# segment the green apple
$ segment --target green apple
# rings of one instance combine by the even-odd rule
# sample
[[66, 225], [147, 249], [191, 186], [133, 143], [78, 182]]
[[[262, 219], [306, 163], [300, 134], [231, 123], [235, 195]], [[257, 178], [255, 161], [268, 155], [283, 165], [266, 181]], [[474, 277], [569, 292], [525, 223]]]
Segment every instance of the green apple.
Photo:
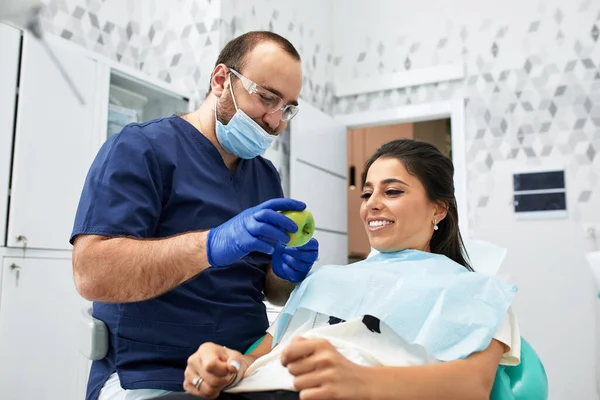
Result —
[[281, 212], [297, 224], [298, 228], [297, 232], [293, 233], [287, 233], [291, 240], [285, 245], [292, 247], [299, 247], [305, 245], [312, 237], [314, 233], [315, 227], [314, 219], [312, 214], [307, 208], [302, 211], [283, 211]]

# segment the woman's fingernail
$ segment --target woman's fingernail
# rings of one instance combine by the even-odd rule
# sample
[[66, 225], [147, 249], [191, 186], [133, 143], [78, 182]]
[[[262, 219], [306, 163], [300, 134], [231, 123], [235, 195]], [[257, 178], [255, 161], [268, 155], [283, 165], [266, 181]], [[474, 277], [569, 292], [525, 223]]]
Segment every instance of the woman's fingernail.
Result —
[[233, 360], [229, 363], [236, 368], [237, 371], [239, 371], [241, 367], [241, 365], [237, 360]]

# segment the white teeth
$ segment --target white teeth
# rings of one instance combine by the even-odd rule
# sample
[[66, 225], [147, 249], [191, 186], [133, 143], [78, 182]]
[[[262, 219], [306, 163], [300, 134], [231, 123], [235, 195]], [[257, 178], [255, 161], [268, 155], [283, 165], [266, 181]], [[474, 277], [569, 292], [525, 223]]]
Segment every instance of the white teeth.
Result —
[[373, 221], [371, 221], [369, 222], [369, 226], [374, 227], [382, 226], [387, 225], [392, 223], [391, 221], [377, 220]]

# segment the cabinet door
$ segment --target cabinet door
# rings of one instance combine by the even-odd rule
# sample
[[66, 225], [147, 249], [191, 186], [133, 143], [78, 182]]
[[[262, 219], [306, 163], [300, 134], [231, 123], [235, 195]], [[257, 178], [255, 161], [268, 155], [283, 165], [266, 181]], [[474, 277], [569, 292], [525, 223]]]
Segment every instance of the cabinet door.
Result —
[[20, 52], [20, 31], [0, 22], [0, 51], [2, 55], [0, 59], [0, 99], [0, 246], [5, 246], [6, 221], [12, 150], [16, 97], [17, 90], [18, 68]]
[[68, 242], [82, 186], [96, 147], [94, 114], [95, 86], [109, 85], [96, 79], [96, 62], [65, 45], [52, 44], [52, 48], [84, 99], [86, 104], [81, 104], [52, 60], [39, 42], [25, 34], [23, 44], [14, 155], [7, 244], [19, 247], [24, 244], [16, 238], [22, 236], [26, 237], [28, 247], [43, 249], [71, 249]]
[[78, 400], [85, 397], [82, 382], [86, 380], [88, 372], [84, 358], [78, 351], [77, 324], [81, 309], [87, 302], [77, 294], [74, 284], [70, 260], [49, 259], [5, 258], [3, 263], [0, 307], [0, 399], [17, 399]]
[[304, 201], [314, 216], [316, 228], [315, 236], [320, 243], [319, 258], [314, 265], [333, 264], [346, 264], [348, 259], [347, 230], [347, 168], [347, 137], [346, 126], [305, 101], [300, 101], [302, 111], [291, 121], [290, 152], [290, 197]]

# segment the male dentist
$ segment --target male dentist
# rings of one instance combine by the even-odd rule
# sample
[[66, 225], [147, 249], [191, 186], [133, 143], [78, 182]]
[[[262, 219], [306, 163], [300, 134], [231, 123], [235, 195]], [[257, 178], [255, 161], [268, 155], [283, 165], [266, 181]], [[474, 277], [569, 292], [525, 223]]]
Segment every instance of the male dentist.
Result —
[[263, 297], [275, 304], [284, 304], [296, 283], [303, 280], [317, 258], [319, 244], [314, 238], [301, 248], [287, 248], [288, 234], [298, 229], [295, 223], [277, 211], [305, 209], [305, 203], [284, 198], [278, 173], [272, 164], [261, 156], [297, 112], [302, 80], [300, 56], [292, 44], [281, 36], [268, 32], [249, 32], [230, 41], [220, 53], [211, 77], [209, 93], [198, 110], [183, 116], [172, 116], [138, 124], [131, 124], [105, 142], [91, 166], [81, 196], [72, 234], [74, 279], [80, 295], [93, 301], [93, 315], [107, 325], [111, 335], [108, 356], [92, 364], [86, 400], [150, 397], [172, 391], [183, 391], [183, 376], [187, 359], [203, 342], [210, 341], [243, 352], [265, 333], [268, 323]]

